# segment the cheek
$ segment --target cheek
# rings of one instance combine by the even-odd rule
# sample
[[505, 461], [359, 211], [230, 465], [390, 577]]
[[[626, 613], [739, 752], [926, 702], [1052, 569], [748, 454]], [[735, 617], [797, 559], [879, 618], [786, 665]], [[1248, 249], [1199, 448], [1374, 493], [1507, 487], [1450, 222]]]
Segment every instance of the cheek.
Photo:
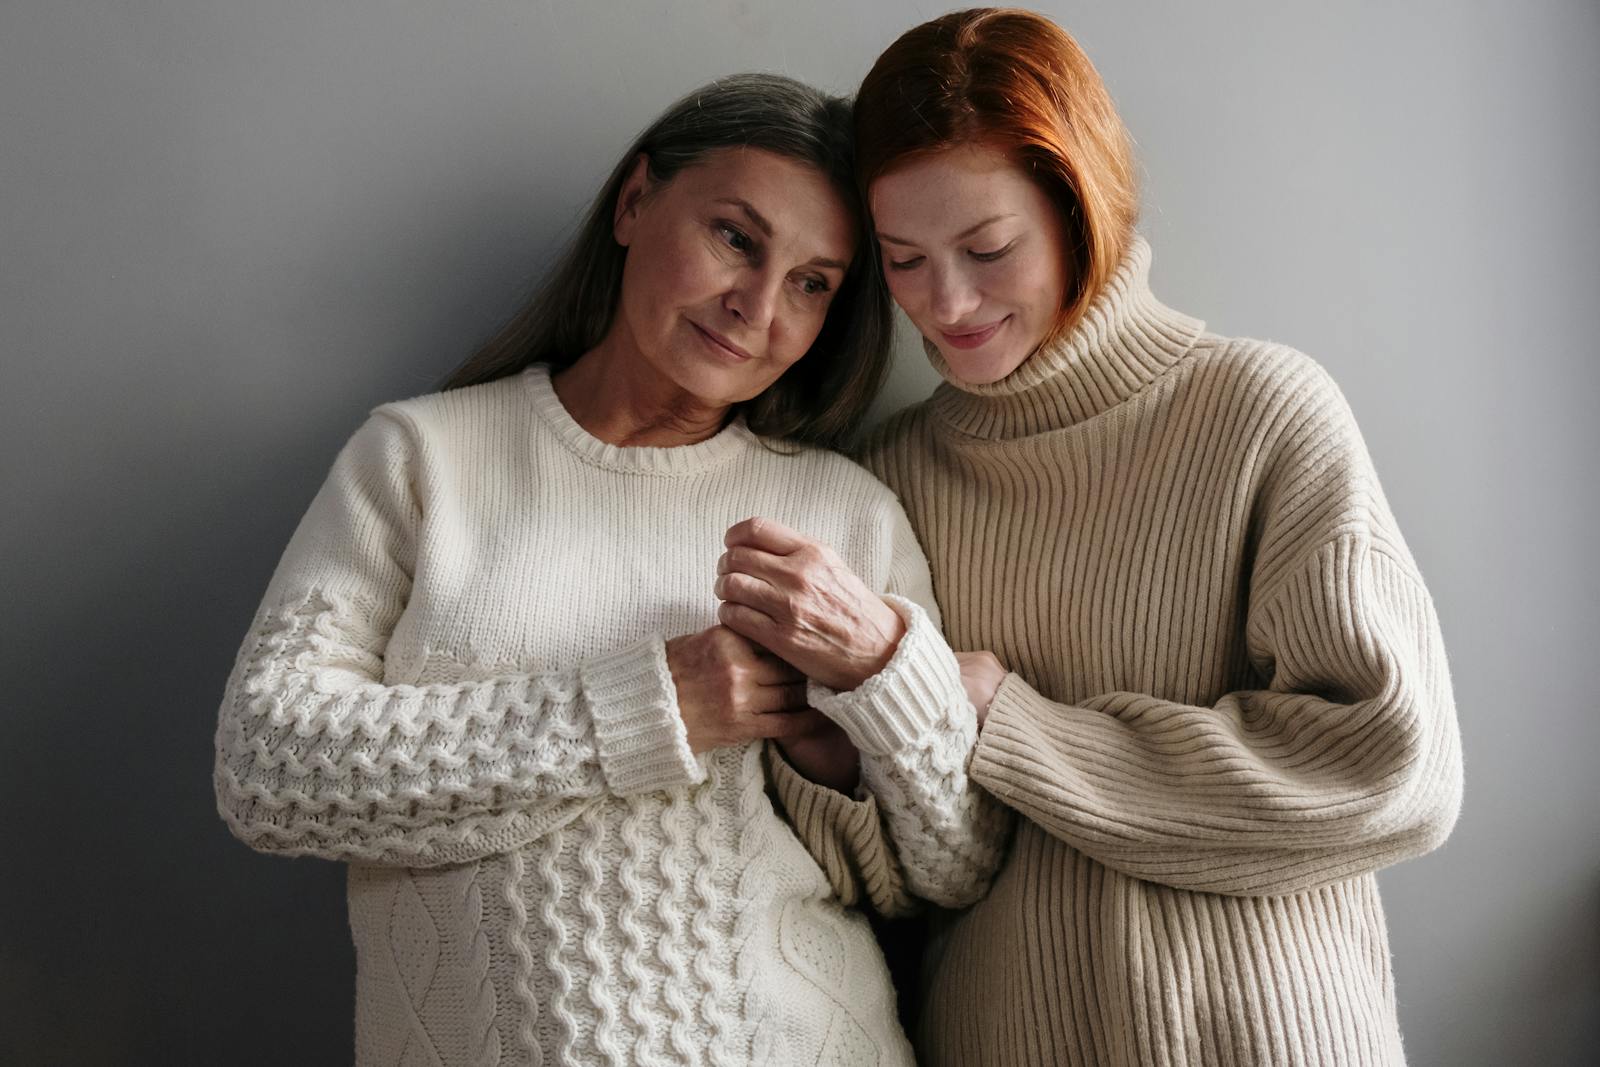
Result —
[[678, 310], [702, 305], [726, 287], [727, 266], [705, 236], [692, 227], [665, 234], [646, 250], [648, 254], [635, 264], [630, 250], [630, 267], [634, 276], [650, 295], [649, 305], [655, 315], [665, 318], [675, 316]]
[[1031, 273], [1028, 264], [1011, 257], [989, 265], [984, 273], [980, 287], [986, 299], [997, 305], [996, 310], [1010, 311], [1027, 308], [1031, 303]]
[[665, 264], [671, 262], [675, 251], [667, 235], [645, 232], [629, 247], [625, 263], [622, 302], [626, 314], [639, 336], [656, 336], [662, 332], [663, 320], [669, 313], [675, 297], [675, 290], [681, 282], [682, 275], [664, 269]]
[[886, 267], [885, 272], [886, 282], [892, 298], [913, 321], [920, 320], [925, 304], [924, 286], [919, 281], [920, 276], [918, 272], [902, 273]]
[[1019, 301], [1025, 303], [1031, 316], [1035, 318], [1053, 320], [1063, 301], [1065, 283], [1058, 263], [1046, 257], [1036, 257], [1017, 265], [1015, 278], [1009, 283], [1015, 288]]
[[697, 235], [691, 235], [677, 244], [670, 259], [662, 264], [663, 285], [671, 288], [678, 298], [677, 303], [686, 306], [702, 303], [709, 295], [724, 289], [728, 267], [708, 241]]
[[660, 274], [651, 267], [648, 257], [638, 255], [635, 249], [630, 248], [624, 267], [619, 303], [619, 314], [624, 318], [635, 335], [642, 338], [653, 336], [657, 333], [659, 297], [654, 286]]

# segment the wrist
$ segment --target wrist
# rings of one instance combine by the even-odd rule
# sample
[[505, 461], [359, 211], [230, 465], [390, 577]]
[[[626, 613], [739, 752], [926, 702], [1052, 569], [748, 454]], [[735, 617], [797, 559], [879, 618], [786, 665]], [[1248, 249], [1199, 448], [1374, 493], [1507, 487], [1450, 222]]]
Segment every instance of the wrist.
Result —
[[907, 631], [906, 620], [890, 605], [879, 598], [878, 603], [881, 610], [871, 631], [872, 645], [859, 651], [850, 667], [837, 678], [822, 681], [831, 688], [842, 692], [853, 690], [883, 671], [893, 659]]

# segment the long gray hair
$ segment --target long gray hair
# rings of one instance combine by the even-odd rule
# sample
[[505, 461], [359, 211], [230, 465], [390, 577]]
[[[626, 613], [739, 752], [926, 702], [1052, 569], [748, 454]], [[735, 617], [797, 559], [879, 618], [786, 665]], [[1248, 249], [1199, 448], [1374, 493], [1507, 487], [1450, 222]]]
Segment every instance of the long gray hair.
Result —
[[830, 446], [840, 446], [856, 428], [884, 380], [892, 331], [891, 305], [855, 183], [850, 102], [778, 75], [749, 73], [722, 78], [683, 97], [646, 129], [624, 153], [589, 210], [581, 228], [526, 307], [444, 381], [449, 390], [510, 376], [535, 363], [548, 363], [554, 371], [566, 367], [601, 341], [617, 314], [626, 250], [613, 239], [614, 210], [622, 187], [640, 153], [646, 154], [651, 178], [664, 183], [714, 150], [737, 147], [758, 148], [817, 167], [834, 185], [856, 216], [857, 253], [830, 305], [823, 328], [811, 348], [766, 391], [738, 406], [749, 427], [759, 435]]

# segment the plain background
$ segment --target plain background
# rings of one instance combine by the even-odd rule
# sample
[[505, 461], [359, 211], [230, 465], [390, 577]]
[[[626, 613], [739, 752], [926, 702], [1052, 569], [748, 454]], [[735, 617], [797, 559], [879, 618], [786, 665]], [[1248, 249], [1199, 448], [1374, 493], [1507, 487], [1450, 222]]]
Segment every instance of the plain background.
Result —
[[[231, 839], [215, 813], [210, 777], [215, 710], [227, 670], [275, 560], [343, 441], [375, 403], [428, 390], [518, 305], [627, 141], [672, 98], [723, 72], [774, 69], [847, 93], [896, 33], [946, 8], [904, 0], [792, 4], [342, 0], [45, 0], [0, 5], [0, 427], [4, 476], [3, 718], [0, 722], [0, 1062], [334, 1064], [349, 1060], [353, 962], [337, 865], [259, 857]], [[1382, 873], [1407, 1048], [1414, 1065], [1580, 1064], [1600, 1045], [1600, 740], [1593, 668], [1599, 649], [1595, 308], [1600, 296], [1600, 8], [1592, 0], [1327, 4], [1214, 0], [1208, 4], [1054, 3], [1043, 8], [1078, 36], [1104, 75], [1138, 144], [1157, 294], [1221, 332], [1281, 339], [1316, 356], [1345, 388], [1442, 618], [1458, 696], [1467, 768], [1463, 819], [1443, 850]], [[906, 330], [886, 410], [925, 395], [934, 380]]]

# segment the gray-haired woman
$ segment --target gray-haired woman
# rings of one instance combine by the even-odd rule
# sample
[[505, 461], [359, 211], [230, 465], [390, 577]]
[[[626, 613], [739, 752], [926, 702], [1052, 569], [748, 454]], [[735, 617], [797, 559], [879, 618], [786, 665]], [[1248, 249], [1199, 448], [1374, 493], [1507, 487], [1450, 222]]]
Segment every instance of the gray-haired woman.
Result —
[[[726, 529], [754, 512], [826, 542], [879, 598], [857, 623], [895, 628], [901, 657], [925, 654], [948, 699], [953, 736], [974, 728], [954, 661], [938, 640], [926, 565], [894, 496], [859, 468], [824, 449], [858, 420], [882, 376], [889, 327], [887, 299], [871, 268], [852, 187], [848, 107], [787, 79], [748, 75], [707, 86], [669, 109], [622, 158], [572, 248], [532, 306], [435, 394], [379, 406], [345, 446], [276, 570], [228, 682], [217, 735], [216, 787], [221, 811], [236, 835], [262, 851], [345, 860], [356, 958], [358, 1063], [910, 1063], [885, 966], [864, 919], [848, 910], [768, 801], [761, 739], [784, 738], [801, 757], [830, 727], [806, 706], [803, 678], [717, 621], [712, 585]], [[980, 839], [964, 773], [928, 775], [889, 769], [899, 812], [920, 811], [926, 846], [903, 857], [922, 885], [958, 904], [998, 858]], [[838, 664], [835, 671], [864, 677], [882, 664]]]

